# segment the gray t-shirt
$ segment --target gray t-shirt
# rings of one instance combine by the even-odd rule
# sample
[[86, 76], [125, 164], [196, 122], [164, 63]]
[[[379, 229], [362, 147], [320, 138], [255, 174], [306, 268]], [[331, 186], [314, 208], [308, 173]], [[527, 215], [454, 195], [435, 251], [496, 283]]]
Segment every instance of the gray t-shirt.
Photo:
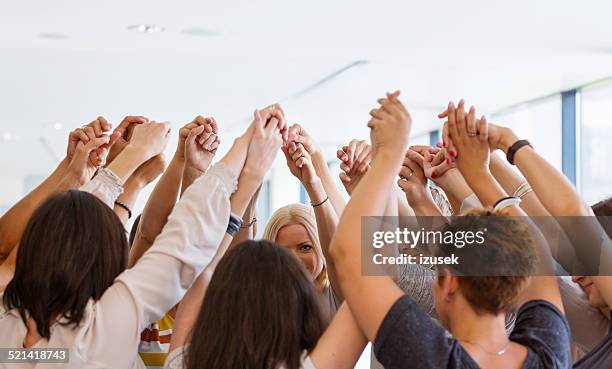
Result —
[[609, 328], [609, 333], [596, 347], [580, 360], [574, 364], [574, 369], [608, 369], [612, 368], [612, 322]]
[[566, 317], [568, 321], [571, 330], [572, 344], [572, 351], [573, 361], [576, 362], [597, 347], [608, 334], [610, 325], [610, 320], [598, 309], [590, 305], [587, 297], [580, 287], [571, 281], [571, 277], [559, 277], [558, 282]]
[[[456, 340], [448, 337], [445, 330], [431, 320], [414, 302], [409, 296], [402, 296], [391, 308], [384, 319], [378, 331], [374, 344], [376, 356], [386, 369], [408, 368], [413, 369], [480, 369], [477, 364]], [[554, 306], [547, 301], [538, 300], [525, 303], [518, 312], [514, 328], [510, 336], [511, 340], [528, 348], [528, 354], [522, 369], [559, 369], [571, 367], [569, 326], [563, 314]]]

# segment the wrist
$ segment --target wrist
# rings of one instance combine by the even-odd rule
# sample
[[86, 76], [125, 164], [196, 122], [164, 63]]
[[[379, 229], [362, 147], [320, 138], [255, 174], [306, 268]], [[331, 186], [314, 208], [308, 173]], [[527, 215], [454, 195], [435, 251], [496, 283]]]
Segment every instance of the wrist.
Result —
[[263, 182], [264, 174], [257, 170], [252, 168], [248, 165], [245, 165], [239, 176], [239, 181], [249, 185], [257, 184], [257, 186]]
[[327, 163], [321, 151], [317, 149], [313, 149], [313, 153], [310, 153], [313, 165], [318, 172], [318, 169], [324, 166], [327, 167]]
[[307, 193], [310, 198], [312, 203], [319, 203], [324, 200], [327, 196], [323, 187], [320, 179], [316, 178], [315, 180], [310, 181], [306, 183], [303, 183]]
[[499, 142], [498, 149], [502, 150], [505, 153], [507, 153], [510, 146], [514, 144], [514, 143], [520, 139], [518, 137], [511, 129], [507, 128], [503, 128], [502, 135], [502, 136]]
[[183, 147], [177, 147], [177, 150], [176, 150], [174, 155], [172, 161], [176, 161], [176, 162], [184, 164], [186, 159], [185, 158], [185, 148]]
[[402, 166], [404, 155], [401, 153], [406, 151], [388, 149], [390, 148], [379, 148], [376, 154], [371, 163], [371, 167], [376, 165], [380, 166], [385, 165], [398, 169]]
[[125, 148], [119, 155], [119, 157], [123, 157], [127, 156], [131, 158], [136, 161], [139, 161], [141, 165], [149, 159], [154, 156], [147, 149], [142, 147], [134, 146], [132, 144], [128, 144]]
[[58, 183], [58, 189], [60, 192], [69, 190], [74, 189], [78, 189], [84, 186], [89, 181], [85, 181], [83, 176], [79, 175], [73, 171], [67, 170], [64, 175]]

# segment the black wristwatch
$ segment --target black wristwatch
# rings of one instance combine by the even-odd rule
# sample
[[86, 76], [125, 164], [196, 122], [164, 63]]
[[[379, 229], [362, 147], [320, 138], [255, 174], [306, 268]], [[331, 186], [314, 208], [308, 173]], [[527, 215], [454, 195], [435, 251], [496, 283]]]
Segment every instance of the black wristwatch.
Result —
[[514, 165], [514, 157], [517, 151], [523, 147], [526, 146], [530, 146], [532, 149], [533, 147], [528, 140], [518, 140], [508, 149], [506, 157], [508, 162], [513, 165]]

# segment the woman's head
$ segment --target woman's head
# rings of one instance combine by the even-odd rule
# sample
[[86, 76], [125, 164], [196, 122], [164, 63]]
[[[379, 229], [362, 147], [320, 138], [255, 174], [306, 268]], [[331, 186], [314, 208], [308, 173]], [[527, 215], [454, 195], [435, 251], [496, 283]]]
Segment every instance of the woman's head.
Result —
[[193, 329], [185, 368], [253, 368], [276, 369], [282, 363], [289, 369], [299, 369], [302, 351], [312, 351], [325, 326], [317, 291], [304, 267], [291, 252], [268, 241], [247, 241], [233, 248], [221, 259], [210, 281], [198, 319]]
[[314, 212], [311, 207], [301, 204], [291, 204], [277, 210], [271, 217], [268, 222], [264, 231], [263, 238], [273, 242], [289, 250], [302, 261], [312, 278], [320, 289], [326, 286], [328, 282], [325, 261], [318, 235]]
[[[603, 310], [610, 310], [610, 309], [603, 298], [597, 286], [594, 282], [594, 278], [590, 276], [573, 276], [572, 281], [578, 285], [586, 295], [591, 306]], [[608, 236], [612, 238], [612, 222], [610, 218], [612, 215], [612, 198], [607, 198], [595, 204], [591, 207], [599, 222]]]
[[446, 256], [450, 253], [455, 253], [461, 261], [460, 266], [438, 268], [438, 275], [433, 287], [434, 297], [437, 311], [444, 326], [449, 327], [453, 316], [460, 316], [463, 308], [467, 307], [479, 315], [486, 314], [497, 316], [506, 313], [514, 308], [519, 297], [524, 290], [535, 270], [536, 259], [532, 236], [526, 221], [511, 217], [499, 217], [505, 214], [495, 211], [483, 209], [470, 211], [462, 216], [456, 217], [444, 228], [442, 232], [477, 232], [485, 230], [484, 243], [478, 246], [465, 246], [461, 248], [437, 247], [437, 256]]
[[604, 310], [610, 310], [606, 303], [599, 290], [594, 282], [593, 277], [589, 276], [573, 276], [572, 279], [573, 282], [578, 284], [579, 286], [586, 295], [590, 305], [596, 308]]
[[124, 228], [119, 219], [111, 209], [94, 196], [85, 192], [72, 190], [51, 197], [34, 212], [27, 225], [20, 243], [17, 255], [14, 277], [5, 290], [4, 301], [7, 309], [17, 309], [24, 321], [28, 316], [35, 320], [40, 336], [50, 338], [50, 327], [58, 318], [65, 324], [78, 324], [82, 318], [89, 299], [98, 300], [121, 272], [126, 268], [128, 247]]

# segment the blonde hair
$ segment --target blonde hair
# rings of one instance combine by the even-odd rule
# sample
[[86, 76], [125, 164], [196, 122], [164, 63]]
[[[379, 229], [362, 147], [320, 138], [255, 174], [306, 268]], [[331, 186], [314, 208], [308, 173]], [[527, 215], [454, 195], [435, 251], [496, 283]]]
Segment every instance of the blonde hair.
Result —
[[321, 292], [329, 285], [325, 260], [318, 234], [315, 215], [313, 209], [309, 206], [301, 204], [290, 204], [276, 210], [269, 219], [263, 233], [263, 239], [275, 242], [280, 229], [286, 225], [297, 224], [304, 226], [313, 244], [316, 255], [323, 264], [323, 269], [316, 277], [314, 282]]

